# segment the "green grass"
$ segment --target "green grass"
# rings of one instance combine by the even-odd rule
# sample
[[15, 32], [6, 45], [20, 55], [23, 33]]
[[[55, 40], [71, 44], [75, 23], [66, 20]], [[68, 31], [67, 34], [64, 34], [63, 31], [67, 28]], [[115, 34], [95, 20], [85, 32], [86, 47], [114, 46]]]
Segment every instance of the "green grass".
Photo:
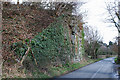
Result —
[[37, 72], [33, 72], [33, 74], [34, 78], [38, 77], [39, 78], [48, 78], [50, 77], [46, 74], [36, 71]]
[[115, 63], [117, 63], [117, 57], [114, 59]]
[[92, 60], [94, 59], [89, 59], [88, 61], [83, 63], [78, 63], [80, 62], [71, 64], [69, 63], [65, 64], [62, 66], [56, 66], [58, 67], [54, 66], [50, 66], [47, 72], [46, 71], [46, 75], [45, 73], [37, 72], [38, 70], [34, 72], [33, 73], [33, 77], [42, 78], [51, 78], [56, 76], [60, 76], [67, 73], [71, 72], [80, 68], [92, 63], [102, 60], [103, 59], [98, 59]]
[[[70, 63], [67, 63], [63, 65], [54, 66], [50, 66], [45, 70], [47, 71], [44, 71], [37, 67], [34, 67], [34, 69], [31, 73], [30, 71], [25, 69], [24, 72], [26, 74], [26, 78], [38, 78], [43, 79], [55, 77], [60, 76], [73, 71], [85, 66], [92, 63], [96, 62], [100, 60], [103, 60], [101, 59], [88, 59], [87, 61], [80, 63], [82, 62], [72, 63], [74, 64]], [[13, 77], [17, 78], [21, 78], [23, 77], [15, 76]]]
[[117, 57], [114, 59], [114, 60], [116, 64], [120, 64], [120, 62]]

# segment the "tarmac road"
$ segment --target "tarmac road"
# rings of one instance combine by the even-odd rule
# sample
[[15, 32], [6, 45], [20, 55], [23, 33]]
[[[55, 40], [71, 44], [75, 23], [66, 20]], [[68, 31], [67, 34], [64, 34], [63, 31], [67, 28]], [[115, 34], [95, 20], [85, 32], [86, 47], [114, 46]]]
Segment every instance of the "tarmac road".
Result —
[[77, 70], [64, 75], [57, 78], [58, 80], [61, 79], [67, 79], [67, 78], [75, 80], [76, 79], [81, 79], [79, 80], [85, 79], [96, 80], [101, 78], [101, 80], [108, 79], [109, 80], [113, 80], [113, 78], [116, 78], [114, 72], [115, 74], [113, 66], [115, 65], [113, 63], [114, 57], [110, 58], [108, 58], [94, 63], [81, 68]]

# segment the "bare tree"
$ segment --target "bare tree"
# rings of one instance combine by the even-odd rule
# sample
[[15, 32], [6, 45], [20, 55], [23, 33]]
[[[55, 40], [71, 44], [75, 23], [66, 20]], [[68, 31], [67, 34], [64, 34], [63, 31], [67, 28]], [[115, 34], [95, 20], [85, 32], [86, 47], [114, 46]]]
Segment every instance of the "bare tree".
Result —
[[107, 10], [110, 16], [109, 22], [110, 20], [110, 22], [115, 24], [113, 25], [117, 28], [118, 32], [118, 60], [120, 60], [120, 2], [117, 0], [113, 1], [115, 2], [106, 3]]
[[87, 27], [83, 30], [85, 30], [85, 42], [84, 47], [85, 45], [85, 49], [86, 55], [87, 53], [89, 57], [90, 55], [92, 59], [98, 58], [97, 57], [97, 52], [100, 46], [99, 42], [100, 42], [102, 38], [100, 36], [97, 30], [94, 30], [94, 29], [90, 27]]
[[116, 0], [116, 1], [108, 3], [109, 4], [106, 3], [107, 10], [109, 14], [110, 19], [108, 19], [112, 24], [113, 22], [118, 31], [120, 34], [120, 23], [119, 25], [120, 18], [120, 14], [119, 16], [120, 12], [119, 14], [120, 10], [119, 12], [120, 6], [119, 5], [120, 3]]

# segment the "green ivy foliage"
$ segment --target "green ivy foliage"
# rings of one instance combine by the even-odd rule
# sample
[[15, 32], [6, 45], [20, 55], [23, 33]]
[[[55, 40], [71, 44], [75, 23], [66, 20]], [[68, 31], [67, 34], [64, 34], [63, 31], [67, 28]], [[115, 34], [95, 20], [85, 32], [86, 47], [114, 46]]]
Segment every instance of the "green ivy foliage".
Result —
[[[57, 18], [59, 19], [53, 23], [49, 25], [49, 27], [45, 29], [40, 33], [37, 35], [32, 39], [30, 44], [28, 45], [31, 47], [31, 51], [32, 51], [39, 66], [46, 66], [52, 63], [54, 63], [58, 61], [62, 63], [63, 64], [64, 64], [70, 61], [70, 60], [73, 55], [73, 53], [71, 51], [69, 35], [67, 30], [63, 24], [61, 20], [61, 18]], [[29, 41], [27, 38], [24, 44], [22, 42], [20, 47], [19, 45], [18, 47], [19, 42], [12, 45], [16, 45], [12, 47], [14, 47], [15, 51], [15, 53], [19, 55], [20, 56], [24, 55], [24, 54], [27, 49], [27, 45], [25, 45], [29, 43]], [[32, 52], [30, 52], [28, 56], [32, 58], [30, 54]], [[16, 46], [17, 48], [16, 50], [15, 48]]]
[[55, 61], [60, 60], [62, 62], [70, 61], [68, 59], [68, 55], [70, 55], [70, 46], [69, 46], [70, 44], [68, 38], [65, 39], [65, 33], [63, 25], [60, 23], [54, 23], [50, 25], [47, 29], [43, 30], [44, 31], [36, 36], [34, 37], [36, 38], [32, 39], [31, 44], [32, 50], [35, 55], [36, 60], [37, 58], [38, 63], [40, 63], [39, 66], [42, 62], [42, 64], [45, 63], [45, 64], [48, 63], [57, 62]]
[[82, 34], [81, 32], [82, 36], [82, 47], [81, 45], [82, 49], [82, 53], [84, 54], [84, 38], [85, 34], [84, 33], [84, 29], [82, 29]]
[[27, 50], [27, 45], [21, 41], [20, 42], [14, 43], [13, 44], [11, 47], [11, 51], [12, 49], [15, 53], [15, 55], [19, 56], [19, 60], [21, 60], [22, 56], [24, 55]]

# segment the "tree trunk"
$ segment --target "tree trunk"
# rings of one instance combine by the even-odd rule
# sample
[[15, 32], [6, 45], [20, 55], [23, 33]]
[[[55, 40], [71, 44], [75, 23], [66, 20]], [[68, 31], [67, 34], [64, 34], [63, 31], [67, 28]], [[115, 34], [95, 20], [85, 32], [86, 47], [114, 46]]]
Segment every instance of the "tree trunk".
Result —
[[120, 63], [120, 32], [118, 35], [118, 61], [116, 62]]
[[[118, 60], [117, 62], [120, 63], [120, 29], [119, 31], [120, 28], [119, 28], [118, 29]], [[118, 8], [119, 10], [118, 11], [120, 17], [120, 2], [118, 2]], [[119, 22], [118, 20], [118, 23], [119, 25], [120, 23], [120, 19], [118, 17]], [[120, 25], [119, 26], [117, 27], [119, 27], [120, 27], [120, 26]]]

